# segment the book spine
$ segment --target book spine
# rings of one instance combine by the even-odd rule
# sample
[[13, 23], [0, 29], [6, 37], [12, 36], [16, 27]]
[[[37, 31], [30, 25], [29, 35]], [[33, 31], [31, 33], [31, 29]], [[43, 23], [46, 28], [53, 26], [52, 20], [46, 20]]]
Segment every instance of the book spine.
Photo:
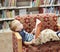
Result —
[[0, 8], [2, 6], [1, 1], [1, 0], [0, 1]]
[[16, 17], [15, 16], [15, 12], [16, 11], [12, 10], [12, 18]]
[[36, 6], [39, 6], [40, 2], [40, 0], [36, 0]]

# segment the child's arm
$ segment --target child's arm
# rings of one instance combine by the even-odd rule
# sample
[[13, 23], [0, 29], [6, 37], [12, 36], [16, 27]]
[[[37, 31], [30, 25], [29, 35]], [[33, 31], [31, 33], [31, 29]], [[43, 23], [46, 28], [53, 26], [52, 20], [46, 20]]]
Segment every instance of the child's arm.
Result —
[[33, 29], [31, 33], [31, 34], [35, 34], [35, 29]]

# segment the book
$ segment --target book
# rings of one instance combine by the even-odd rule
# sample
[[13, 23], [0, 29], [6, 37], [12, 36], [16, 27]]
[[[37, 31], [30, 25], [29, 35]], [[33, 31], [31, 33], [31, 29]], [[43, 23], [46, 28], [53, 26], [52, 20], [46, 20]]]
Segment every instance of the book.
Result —
[[2, 18], [6, 18], [6, 10], [3, 10], [2, 13]]
[[3, 21], [2, 24], [2, 30], [10, 30], [10, 29], [9, 25], [11, 21]]
[[16, 11], [12, 10], [12, 18], [15, 18], [15, 12]]
[[21, 16], [27, 14], [27, 10], [25, 9], [20, 9], [19, 12], [20, 17]]
[[58, 4], [60, 4], [60, 0], [58, 0]]
[[0, 8], [2, 6], [1, 1], [1, 0], [0, 1]]
[[17, 2], [17, 7], [22, 6], [30, 6], [31, 4], [30, 0], [25, 1], [27, 0], [20, 0], [18, 1]]
[[0, 31], [2, 28], [2, 22], [0, 22]]
[[60, 12], [59, 7], [46, 7], [48, 8], [43, 8], [43, 12], [44, 11], [43, 13], [52, 13], [60, 14]]
[[0, 11], [0, 18], [2, 18], [2, 11]]
[[41, 30], [41, 25], [42, 25], [40, 20], [38, 19], [36, 19], [36, 23], [35, 30], [35, 37], [36, 39], [39, 35]]
[[36, 0], [36, 2], [35, 6], [40, 6], [40, 0]]
[[31, 11], [30, 14], [39, 14], [39, 11]]

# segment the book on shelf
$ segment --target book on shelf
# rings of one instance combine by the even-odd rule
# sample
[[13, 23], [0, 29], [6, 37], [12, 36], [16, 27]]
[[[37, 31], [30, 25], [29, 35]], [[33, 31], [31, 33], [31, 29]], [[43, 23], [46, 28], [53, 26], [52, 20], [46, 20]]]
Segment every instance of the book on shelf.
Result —
[[31, 11], [30, 14], [39, 14], [39, 11]]
[[60, 12], [59, 7], [46, 7], [48, 8], [43, 8], [43, 12], [44, 11], [43, 13], [52, 13], [60, 14]]
[[60, 0], [44, 0], [44, 5], [51, 5], [58, 4]]
[[12, 6], [16, 6], [16, 0], [10, 0], [12, 1], [10, 5]]
[[0, 22], [0, 31], [2, 28], [2, 22]]
[[2, 29], [5, 30], [6, 29], [10, 29], [9, 26], [10, 21], [4, 21], [2, 25]]
[[31, 0], [30, 2], [30, 6], [32, 6], [32, 2], [34, 1]]
[[44, 0], [33, 0], [32, 2], [32, 6], [36, 6], [34, 7], [38, 6], [38, 8], [41, 4], [42, 6], [44, 2], [42, 1]]
[[20, 9], [19, 12], [20, 17], [21, 16], [27, 14], [27, 10], [25, 9]]
[[35, 5], [35, 0], [32, 0], [32, 7], [36, 6]]
[[10, 29], [9, 25], [11, 21], [1, 21], [0, 24], [0, 30], [3, 30]]
[[6, 18], [6, 11], [4, 10], [2, 10], [2, 18]]
[[36, 0], [36, 2], [35, 6], [40, 6], [40, 0]]
[[0, 8], [1, 6], [1, 0], [0, 1]]
[[2, 11], [0, 11], [0, 18], [2, 18]]
[[3, 7], [15, 6], [16, 6], [16, 0], [1, 0], [2, 6]]
[[60, 4], [60, 0], [58, 0], [58, 4]]
[[44, 0], [44, 5], [47, 5], [45, 4], [49, 5], [50, 1], [51, 0]]
[[17, 7], [22, 6], [30, 6], [31, 4], [31, 0], [26, 0], [28, 1], [24, 0], [17, 0]]
[[13, 10], [2, 10], [2, 14], [0, 13], [1, 14], [0, 17], [2, 15], [1, 19], [2, 18], [14, 18], [15, 16], [15, 11]]

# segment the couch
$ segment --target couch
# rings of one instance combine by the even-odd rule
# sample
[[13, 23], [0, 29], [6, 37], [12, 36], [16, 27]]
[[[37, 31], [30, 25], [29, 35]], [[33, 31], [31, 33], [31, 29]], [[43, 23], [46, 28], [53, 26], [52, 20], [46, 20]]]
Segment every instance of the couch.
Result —
[[[24, 25], [24, 29], [28, 32], [30, 33], [33, 29], [34, 27], [35, 29], [36, 19], [37, 19], [41, 20], [43, 25], [42, 24], [42, 29], [41, 30], [47, 29], [45, 28], [51, 29], [55, 31], [59, 30], [58, 29], [57, 24], [57, 19], [58, 17], [54, 14], [49, 14], [51, 13], [47, 14], [34, 14], [28, 15], [30, 14], [21, 16], [17, 16], [14, 18], [18, 20]], [[26, 45], [21, 45], [22, 51], [23, 52], [57, 52], [55, 51], [60, 52], [60, 41], [51, 41], [49, 42], [48, 42], [44, 44], [36, 46], [34, 45], [24, 46]], [[22, 43], [22, 39], [21, 42], [19, 43]], [[20, 50], [20, 52], [21, 52], [21, 51]]]

